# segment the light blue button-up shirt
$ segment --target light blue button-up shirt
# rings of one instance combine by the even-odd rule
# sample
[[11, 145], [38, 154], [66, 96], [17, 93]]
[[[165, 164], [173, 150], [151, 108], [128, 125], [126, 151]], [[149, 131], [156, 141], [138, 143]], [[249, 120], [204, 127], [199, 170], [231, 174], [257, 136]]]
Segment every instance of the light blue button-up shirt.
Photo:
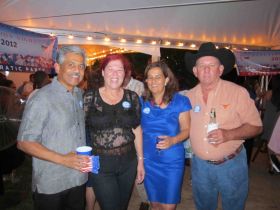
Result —
[[[82, 146], [86, 144], [85, 139], [85, 129], [82, 93], [82, 91], [75, 87], [73, 93], [68, 91], [55, 77], [50, 85], [48, 85], [37, 91], [28, 101], [25, 108], [18, 135], [18, 141], [31, 141], [39, 143], [51, 150], [61, 154], [66, 154], [75, 150], [78, 146]], [[49, 194], [54, 194], [73, 187], [79, 186], [85, 183], [87, 179], [87, 175], [76, 170], [72, 169], [50, 162], [33, 157], [32, 190], [36, 190], [40, 193]]]

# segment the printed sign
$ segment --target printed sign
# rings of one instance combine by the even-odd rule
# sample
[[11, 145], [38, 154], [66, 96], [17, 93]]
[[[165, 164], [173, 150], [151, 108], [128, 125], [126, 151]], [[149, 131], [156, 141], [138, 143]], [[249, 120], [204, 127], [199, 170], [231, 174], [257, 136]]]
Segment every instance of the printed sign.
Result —
[[0, 71], [30, 72], [43, 71], [50, 73], [53, 66], [56, 54], [57, 48], [57, 38], [49, 35], [41, 34], [25, 30], [4, 24], [0, 22]]
[[241, 76], [245, 76], [266, 75], [271, 75], [280, 74], [280, 51], [273, 51], [234, 51], [234, 53], [236, 57], [237, 70], [239, 75]]

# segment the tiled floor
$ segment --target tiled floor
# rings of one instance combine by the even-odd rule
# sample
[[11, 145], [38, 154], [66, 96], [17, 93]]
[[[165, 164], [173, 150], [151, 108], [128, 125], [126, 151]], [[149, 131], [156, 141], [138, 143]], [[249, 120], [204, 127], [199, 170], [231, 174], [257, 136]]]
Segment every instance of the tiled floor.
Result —
[[[251, 163], [251, 166], [249, 170], [250, 183], [250, 187], [249, 194], [246, 205], [246, 210], [280, 210], [280, 175], [270, 175], [268, 172], [268, 166], [267, 153], [259, 153], [255, 161]], [[190, 181], [190, 167], [186, 167], [183, 187], [182, 194], [182, 202], [178, 205], [177, 210], [193, 210], [195, 209], [193, 201], [192, 196]], [[138, 210], [141, 202], [136, 190], [134, 190], [129, 206], [129, 210]], [[218, 210], [222, 209], [220, 204]]]

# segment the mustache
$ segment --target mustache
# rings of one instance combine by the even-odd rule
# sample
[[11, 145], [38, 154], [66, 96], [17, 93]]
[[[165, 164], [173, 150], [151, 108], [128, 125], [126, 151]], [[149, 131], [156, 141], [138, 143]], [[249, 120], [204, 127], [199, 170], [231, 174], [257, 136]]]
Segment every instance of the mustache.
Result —
[[72, 73], [71, 76], [76, 76], [80, 77], [82, 75], [80, 73], [76, 72], [74, 73]]

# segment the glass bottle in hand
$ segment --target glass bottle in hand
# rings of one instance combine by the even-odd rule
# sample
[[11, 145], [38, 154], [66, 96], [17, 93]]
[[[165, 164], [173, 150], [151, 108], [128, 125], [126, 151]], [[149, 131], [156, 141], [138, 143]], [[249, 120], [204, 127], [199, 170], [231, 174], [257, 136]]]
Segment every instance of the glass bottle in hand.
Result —
[[[211, 108], [210, 114], [208, 115], [210, 115], [210, 119], [207, 127], [207, 133], [208, 133], [214, 130], [218, 129], [218, 124], [216, 120], [216, 113], [215, 108]], [[210, 143], [214, 143], [216, 142], [212, 142], [211, 139], [208, 139], [208, 142]]]

